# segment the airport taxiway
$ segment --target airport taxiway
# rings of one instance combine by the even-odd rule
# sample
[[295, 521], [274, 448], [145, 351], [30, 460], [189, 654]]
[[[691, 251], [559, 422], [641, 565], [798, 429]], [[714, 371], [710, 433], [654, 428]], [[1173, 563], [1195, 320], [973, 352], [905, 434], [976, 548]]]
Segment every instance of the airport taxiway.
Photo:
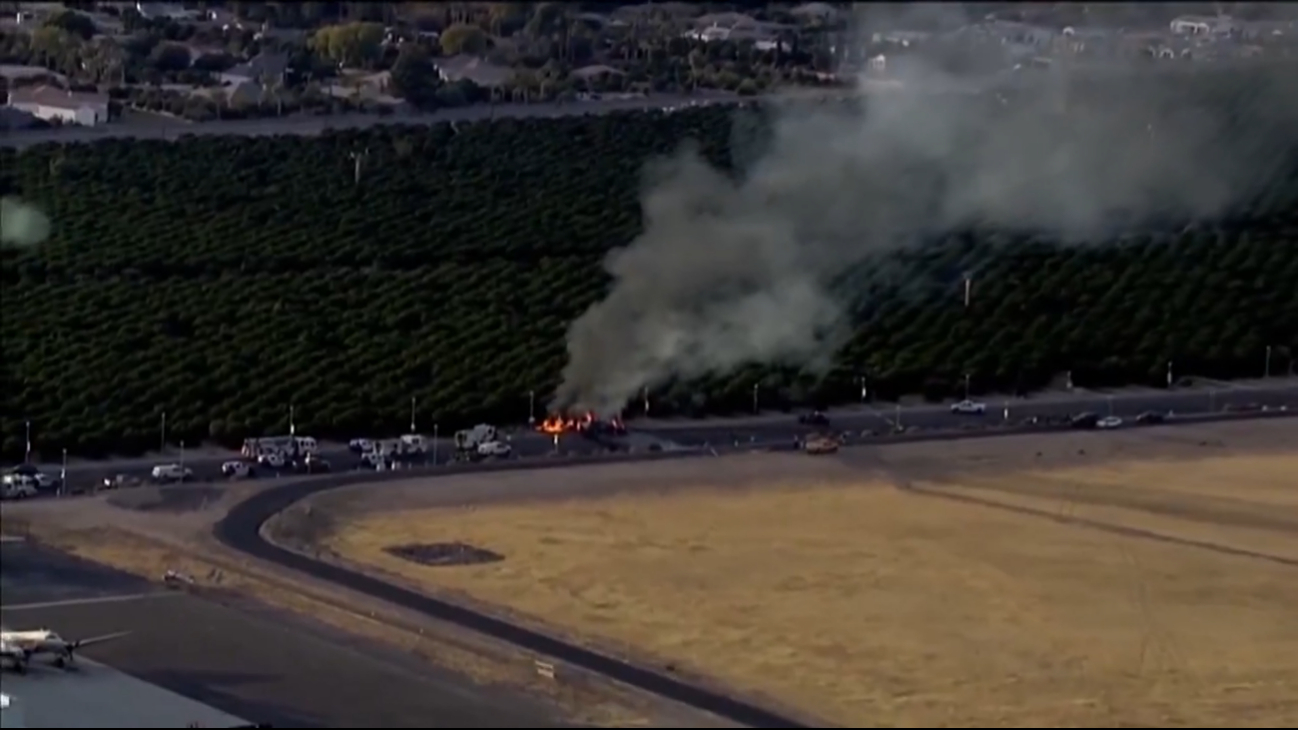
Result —
[[[85, 657], [243, 719], [285, 727], [563, 727], [546, 717], [547, 709], [505, 690], [484, 688], [391, 650], [365, 644], [340, 632], [286, 621], [285, 616], [266, 614], [152, 586], [144, 581], [27, 544], [4, 543], [0, 557], [5, 583], [0, 614], [7, 629], [48, 627], [72, 639], [130, 630], [128, 637], [87, 648]], [[41, 674], [58, 670], [36, 666], [27, 681], [40, 681]]]

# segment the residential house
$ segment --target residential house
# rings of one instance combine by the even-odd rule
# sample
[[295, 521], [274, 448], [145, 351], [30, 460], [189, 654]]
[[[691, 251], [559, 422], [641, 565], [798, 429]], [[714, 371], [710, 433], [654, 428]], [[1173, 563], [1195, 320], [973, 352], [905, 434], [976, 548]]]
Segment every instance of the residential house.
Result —
[[1217, 35], [1229, 33], [1234, 29], [1234, 22], [1229, 16], [1196, 16], [1188, 15], [1178, 17], [1172, 20], [1169, 25], [1172, 32], [1181, 35]]
[[834, 22], [839, 16], [839, 11], [829, 4], [822, 2], [809, 2], [797, 6], [789, 10], [791, 14], [804, 21], [810, 21], [815, 20], [823, 23]]
[[197, 11], [189, 10], [177, 5], [162, 3], [135, 2], [135, 11], [142, 17], [149, 20], [160, 19], [180, 20], [193, 19], [200, 15]]
[[597, 64], [587, 66], [573, 70], [570, 75], [575, 78], [583, 80], [606, 77], [615, 75], [620, 76], [624, 75], [624, 71], [605, 65]]
[[8, 94], [8, 106], [47, 121], [56, 121], [87, 126], [93, 126], [107, 122], [109, 118], [109, 100], [108, 95], [74, 92], [46, 85], [31, 87], [22, 87], [10, 90]]
[[444, 82], [450, 83], [462, 80], [468, 80], [480, 86], [488, 88], [500, 87], [508, 83], [514, 76], [513, 70], [470, 55], [462, 54], [446, 58], [437, 59], [435, 63], [439, 76]]
[[789, 50], [789, 45], [780, 40], [780, 33], [793, 28], [777, 23], [760, 22], [742, 13], [728, 12], [705, 15], [696, 20], [693, 29], [685, 33], [684, 37], [707, 42], [730, 40], [735, 41], [752, 41], [758, 50], [767, 51], [780, 47], [784, 50]]
[[289, 58], [287, 54], [280, 53], [262, 52], [248, 61], [232, 67], [218, 77], [223, 84], [232, 85], [251, 82], [260, 84], [271, 79], [277, 80], [282, 78], [289, 68]]
[[0, 65], [0, 76], [6, 79], [12, 87], [14, 81], [53, 80], [63, 84], [67, 83], [66, 77], [41, 66], [13, 65]]

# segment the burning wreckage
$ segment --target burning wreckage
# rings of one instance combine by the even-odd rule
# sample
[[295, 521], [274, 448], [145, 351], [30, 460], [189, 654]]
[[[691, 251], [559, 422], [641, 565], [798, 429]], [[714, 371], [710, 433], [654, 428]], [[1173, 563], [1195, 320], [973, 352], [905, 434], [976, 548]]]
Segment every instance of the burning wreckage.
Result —
[[626, 428], [621, 418], [601, 419], [591, 412], [576, 417], [552, 415], [544, 419], [536, 428], [539, 432], [553, 436], [557, 440], [563, 434], [577, 434], [590, 439], [610, 449], [619, 449], [623, 446], [620, 442], [613, 440], [626, 435]]

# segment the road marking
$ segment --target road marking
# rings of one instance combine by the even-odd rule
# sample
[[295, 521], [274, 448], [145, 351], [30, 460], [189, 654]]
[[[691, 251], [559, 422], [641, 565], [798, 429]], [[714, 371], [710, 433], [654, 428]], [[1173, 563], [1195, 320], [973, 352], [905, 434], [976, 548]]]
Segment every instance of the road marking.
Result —
[[124, 602], [147, 599], [151, 599], [176, 596], [180, 593], [156, 591], [155, 592], [125, 595], [95, 597], [89, 598], [0, 606], [0, 611], [36, 610], [62, 607]]
[[5, 535], [0, 535], [0, 543], [16, 543], [25, 542], [27, 539], [21, 536]]

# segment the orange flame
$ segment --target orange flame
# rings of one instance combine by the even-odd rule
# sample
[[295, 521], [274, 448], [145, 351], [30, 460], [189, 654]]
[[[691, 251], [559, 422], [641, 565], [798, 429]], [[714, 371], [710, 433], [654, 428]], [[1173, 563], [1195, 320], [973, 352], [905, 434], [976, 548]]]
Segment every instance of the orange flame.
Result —
[[[554, 435], [570, 432], [581, 432], [590, 428], [599, 421], [593, 412], [588, 412], [578, 417], [567, 417], [560, 415], [552, 415], [547, 417], [537, 426], [537, 430], [543, 433]], [[620, 418], [615, 417], [606, 422], [613, 428], [620, 431], [625, 429]]]

